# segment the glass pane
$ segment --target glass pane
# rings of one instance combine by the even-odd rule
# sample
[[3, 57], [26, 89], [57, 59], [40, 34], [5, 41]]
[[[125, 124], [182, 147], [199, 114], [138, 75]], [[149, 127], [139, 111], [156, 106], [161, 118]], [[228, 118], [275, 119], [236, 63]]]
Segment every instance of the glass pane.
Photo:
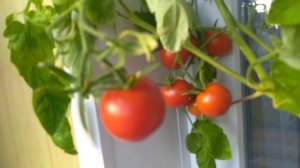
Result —
[[[300, 168], [300, 119], [281, 111], [275, 110], [272, 107], [272, 102], [267, 98], [263, 97], [249, 102], [245, 104], [245, 120], [247, 132], [246, 138], [247, 150], [247, 162], [248, 168]], [[279, 30], [275, 27], [266, 27], [263, 23], [266, 17], [265, 12], [269, 7], [271, 0], [256, 0], [256, 7], [249, 7], [250, 1], [241, 0], [243, 7], [241, 13], [241, 19], [247, 21], [247, 18], [251, 18], [251, 27], [254, 32], [263, 39], [267, 40], [270, 34], [277, 36], [281, 36]], [[262, 56], [267, 53], [259, 46], [257, 44], [246, 38], [255, 54], [259, 56]], [[267, 69], [269, 69], [269, 62], [265, 62], [263, 66]], [[250, 94], [249, 90], [245, 89], [245, 95]], [[266, 31], [262, 32], [263, 28], [267, 28]], [[247, 67], [246, 61], [243, 67]], [[260, 4], [265, 4], [266, 6]]]

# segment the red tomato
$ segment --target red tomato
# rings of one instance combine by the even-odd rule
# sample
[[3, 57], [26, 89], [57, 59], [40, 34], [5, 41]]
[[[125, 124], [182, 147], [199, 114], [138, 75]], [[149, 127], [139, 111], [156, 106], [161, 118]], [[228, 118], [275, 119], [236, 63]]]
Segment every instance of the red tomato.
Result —
[[189, 102], [188, 107], [189, 112], [193, 114], [193, 115], [197, 117], [202, 115], [202, 114], [199, 110], [196, 103], [196, 100], [193, 100]]
[[191, 90], [192, 88], [192, 86], [184, 80], [178, 79], [168, 88], [165, 86], [161, 87], [161, 91], [166, 104], [171, 107], [176, 108], [184, 106], [188, 104], [191, 98], [191, 96], [190, 94], [186, 94], [186, 92]]
[[165, 106], [164, 101], [159, 89], [155, 83], [151, 80], [145, 77], [141, 77], [137, 82], [135, 86], [127, 90], [118, 89], [112, 90], [107, 90], [104, 94], [100, 103], [100, 113], [102, 122], [104, 126], [108, 131], [111, 135], [119, 139], [127, 141], [138, 141], [142, 140], [148, 136], [156, 130], [160, 126], [163, 121], [165, 114]]
[[[232, 47], [232, 40], [223, 32], [221, 32], [209, 42], [207, 43], [206, 48], [209, 54], [220, 57], [225, 55], [229, 53], [231, 51]], [[208, 31], [205, 36], [205, 41], [207, 41], [212, 37], [216, 35], [214, 34], [218, 32], [213, 31]]]
[[[160, 58], [161, 62], [167, 69], [171, 69], [173, 67], [175, 69], [179, 69], [181, 67], [179, 62], [177, 62], [175, 63], [177, 53], [175, 52], [170, 52], [165, 49], [162, 49], [160, 52]], [[189, 57], [189, 54], [186, 52], [180, 52], [178, 55], [178, 61], [179, 61], [183, 64], [185, 64]]]
[[[174, 70], [175, 69], [179, 69], [181, 67], [179, 62], [177, 62], [175, 63], [176, 58], [176, 54], [178, 54], [178, 58], [181, 63], [184, 64], [185, 64], [188, 59], [190, 55], [192, 55], [191, 53], [186, 50], [182, 48], [178, 53], [174, 52], [170, 52], [165, 49], [162, 49], [160, 52], [160, 58], [161, 62], [167, 69], [171, 69], [173, 65]], [[191, 36], [190, 41], [197, 47], [201, 46], [200, 45], [197, 39], [193, 36]]]
[[214, 116], [219, 116], [223, 114], [227, 111], [231, 104], [231, 95], [228, 89], [222, 84], [217, 82], [212, 82], [214, 83], [209, 83], [204, 91], [200, 92], [197, 96], [196, 100], [197, 106], [200, 112], [207, 116], [216, 117]]

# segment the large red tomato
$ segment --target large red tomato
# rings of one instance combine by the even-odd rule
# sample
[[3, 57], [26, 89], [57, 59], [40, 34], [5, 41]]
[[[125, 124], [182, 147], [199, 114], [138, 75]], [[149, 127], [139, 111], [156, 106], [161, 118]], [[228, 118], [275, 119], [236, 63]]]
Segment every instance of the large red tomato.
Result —
[[[212, 31], [208, 31], [205, 35], [205, 41], [207, 41], [211, 39], [211, 41], [207, 43], [206, 48], [209, 54], [220, 57], [225, 55], [229, 53], [231, 51], [232, 47], [232, 40], [223, 32], [220, 33], [216, 36], [214, 35], [218, 32]], [[211, 37], [215, 36], [214, 38]]]
[[176, 108], [181, 107], [186, 105], [190, 102], [191, 96], [191, 95], [186, 92], [190, 91], [192, 88], [192, 87], [189, 83], [184, 80], [178, 79], [170, 86], [169, 87], [165, 86], [161, 87], [161, 91], [164, 98], [166, 104], [171, 107]]
[[[178, 53], [174, 52], [167, 51], [167, 50], [163, 48], [160, 52], [160, 58], [161, 62], [167, 69], [171, 69], [173, 67], [174, 69], [178, 69], [182, 66], [180, 66], [180, 62], [183, 64], [185, 64], [188, 59], [190, 55], [192, 55], [191, 53], [186, 50], [182, 48]], [[195, 47], [199, 47], [200, 45], [197, 39], [193, 36], [192, 35], [190, 39], [191, 42]], [[178, 61], [180, 61], [175, 63], [176, 59], [176, 55], [178, 55]]]
[[155, 83], [151, 80], [145, 77], [141, 77], [137, 82], [135, 86], [127, 90], [118, 89], [112, 90], [107, 90], [104, 94], [100, 103], [100, 113], [102, 122], [104, 126], [108, 131], [111, 135], [119, 139], [127, 141], [138, 141], [142, 140], [148, 136], [156, 130], [160, 126], [163, 121], [165, 114], [165, 106], [164, 101], [159, 89]]
[[207, 116], [216, 117], [214, 116], [219, 116], [223, 114], [227, 111], [231, 104], [231, 95], [228, 89], [222, 84], [217, 82], [212, 82], [214, 83], [209, 83], [204, 91], [200, 92], [197, 96], [196, 100], [197, 106], [200, 112]]

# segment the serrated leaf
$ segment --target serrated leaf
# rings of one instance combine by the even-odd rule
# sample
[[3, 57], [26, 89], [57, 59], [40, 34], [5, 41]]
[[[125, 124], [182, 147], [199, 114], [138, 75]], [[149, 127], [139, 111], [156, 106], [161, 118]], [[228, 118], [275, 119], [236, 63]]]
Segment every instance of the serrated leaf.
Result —
[[300, 70], [294, 69], [295, 68], [289, 66], [280, 60], [276, 60], [272, 65], [271, 70], [271, 78], [274, 85], [274, 89], [272, 93], [273, 99], [273, 103], [274, 107], [289, 112], [289, 113], [298, 116], [296, 117], [300, 117], [300, 89], [299, 85], [300, 77], [298, 74], [300, 74]]
[[300, 15], [299, 11], [300, 7], [300, 1], [298, 0], [273, 0], [270, 11], [269, 10], [268, 21], [270, 23], [284, 25], [295, 25], [300, 23]]
[[220, 127], [208, 120], [203, 120], [199, 122], [199, 123], [195, 129], [195, 130], [203, 136], [204, 146], [207, 145], [207, 151], [210, 156], [215, 159], [219, 159], [226, 160], [231, 159], [231, 151], [228, 139]]
[[192, 26], [192, 21], [189, 10], [193, 10], [185, 0], [171, 0], [167, 1], [155, 0], [147, 0], [148, 8], [149, 7], [150, 11], [155, 13], [155, 16], [157, 24], [157, 31], [160, 36], [160, 39], [164, 47], [170, 51], [179, 51], [182, 45], [185, 43], [189, 36], [189, 28], [191, 24]]
[[102, 1], [96, 0], [85, 0], [85, 15], [89, 22], [93, 24], [102, 24], [110, 22], [112, 22], [114, 19], [116, 11], [115, 6], [115, 0], [100, 0]]
[[193, 133], [191, 133], [187, 135], [185, 141], [186, 146], [188, 150], [192, 153], [196, 153], [200, 150], [202, 146], [202, 142], [201, 135], [199, 134]]
[[300, 42], [300, 25], [296, 25], [298, 26], [285, 26], [281, 27], [282, 36], [283, 44], [281, 51], [280, 49], [280, 54], [279, 59], [283, 61], [293, 68], [300, 70], [300, 48], [299, 50]]

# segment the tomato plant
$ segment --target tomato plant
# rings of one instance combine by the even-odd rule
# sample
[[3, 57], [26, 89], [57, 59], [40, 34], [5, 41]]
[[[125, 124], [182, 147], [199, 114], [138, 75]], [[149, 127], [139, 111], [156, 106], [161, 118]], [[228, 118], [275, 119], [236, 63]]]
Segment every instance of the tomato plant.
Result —
[[218, 116], [223, 115], [229, 108], [231, 104], [231, 95], [229, 91], [223, 84], [215, 82], [207, 84], [207, 85], [205, 90], [200, 92], [197, 96], [196, 101], [197, 107], [200, 112], [207, 116], [215, 117]]
[[176, 79], [170, 86], [165, 86], [161, 87], [161, 91], [165, 102], [168, 106], [175, 108], [181, 107], [186, 105], [190, 102], [191, 96], [192, 95], [188, 92], [192, 89], [192, 87], [189, 83], [184, 80], [180, 79]]
[[145, 77], [141, 77], [136, 83], [133, 87], [127, 90], [119, 89], [113, 89], [105, 91], [102, 97], [100, 104], [100, 113], [103, 125], [107, 129], [110, 134], [119, 139], [129, 141], [138, 141], [142, 140], [148, 136], [156, 130], [160, 126], [163, 121], [165, 114], [165, 105], [161, 94], [157, 85], [152, 81]]
[[212, 31], [208, 31], [205, 35], [205, 41], [207, 42], [206, 47], [206, 51], [207, 49], [208, 53], [214, 56], [219, 57], [223, 56], [229, 53], [232, 49], [232, 41], [228, 35], [227, 35], [223, 32]]
[[[73, 96], [78, 94], [79, 98], [78, 109], [83, 110], [84, 99], [91, 95], [102, 98], [100, 105], [104, 124], [108, 131], [116, 137], [130, 141], [137, 141], [146, 137], [159, 127], [164, 115], [163, 99], [159, 90], [154, 83], [145, 77], [149, 73], [158, 65], [153, 54], [161, 45], [163, 49], [160, 53], [162, 65], [169, 69], [168, 78], [171, 85], [163, 88], [165, 102], [172, 107], [179, 107], [186, 106], [192, 97], [184, 93], [195, 94], [202, 90], [196, 98], [196, 102], [199, 112], [194, 113], [197, 117], [196, 121], [191, 122], [193, 127], [186, 140], [188, 149], [195, 154], [200, 168], [208, 165], [215, 167], [215, 159], [230, 159], [231, 155], [229, 143], [221, 128], [211, 122], [207, 116], [218, 116], [224, 114], [232, 103], [229, 91], [220, 83], [207, 84], [217, 77], [215, 68], [232, 77], [254, 91], [253, 95], [240, 100], [247, 100], [260, 96], [267, 96], [273, 101], [274, 107], [300, 117], [300, 94], [299, 85], [300, 77], [296, 75], [300, 73], [300, 48], [300, 23], [299, 10], [300, 0], [273, 0], [267, 21], [270, 25], [275, 24], [281, 29], [281, 37], [277, 38], [271, 37], [269, 43], [260, 38], [247, 26], [237, 20], [231, 13], [223, 0], [214, 0], [225, 24], [224, 28], [208, 27], [199, 24], [194, 7], [194, 1], [176, 0], [169, 1], [155, 0], [140, 0], [141, 10], [136, 12], [123, 0], [114, 1], [110, 0], [51, 0], [49, 4], [39, 0], [27, 0], [26, 5], [22, 11], [14, 12], [7, 16], [5, 23], [6, 28], [3, 34], [8, 40], [11, 60], [28, 85], [32, 88], [34, 110], [42, 126], [57, 146], [61, 148], [67, 153], [76, 154], [67, 113], [68, 106]], [[245, 76], [230, 69], [211, 56], [224, 56], [230, 52], [233, 41], [239, 49], [249, 64]], [[144, 56], [149, 65], [142, 69], [137, 70], [129, 80], [126, 65], [128, 56]], [[107, 32], [107, 28], [115, 29], [123, 26], [118, 26], [119, 16], [140, 28], [139, 30], [129, 28], [114, 30], [115, 34]], [[243, 36], [246, 36], [265, 50], [265, 55], [256, 56]], [[203, 46], [199, 47], [199, 41], [190, 34], [205, 35]], [[268, 68], [261, 65], [267, 61], [271, 64]], [[189, 78], [191, 85], [186, 84], [183, 79]], [[136, 128], [148, 117], [149, 121]], [[194, 107], [194, 103], [189, 105], [191, 113]], [[120, 108], [125, 109], [124, 113], [115, 110]], [[191, 74], [189, 68], [194, 68], [195, 73]], [[99, 68], [99, 74], [94, 73], [95, 68]], [[293, 8], [283, 9], [284, 6], [293, 6]], [[155, 113], [151, 115], [148, 109], [152, 109]], [[182, 79], [172, 84], [173, 79]], [[175, 73], [171, 68], [178, 69]], [[172, 90], [175, 94], [169, 94]]]

